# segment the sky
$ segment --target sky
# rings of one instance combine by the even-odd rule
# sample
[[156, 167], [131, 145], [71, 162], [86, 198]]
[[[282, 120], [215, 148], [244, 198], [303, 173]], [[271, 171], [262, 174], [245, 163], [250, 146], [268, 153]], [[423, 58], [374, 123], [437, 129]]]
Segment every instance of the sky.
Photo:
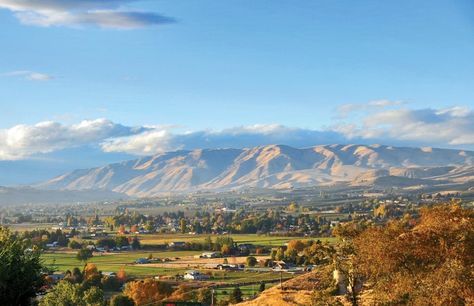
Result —
[[106, 0], [0, 0], [0, 185], [29, 183], [70, 170], [178, 149], [241, 147], [278, 143], [302, 147], [328, 143], [379, 143], [404, 146], [429, 146], [473, 150], [474, 146], [474, 7], [473, 1], [340, 1], [318, 0], [305, 1], [259, 0], [222, 1]]

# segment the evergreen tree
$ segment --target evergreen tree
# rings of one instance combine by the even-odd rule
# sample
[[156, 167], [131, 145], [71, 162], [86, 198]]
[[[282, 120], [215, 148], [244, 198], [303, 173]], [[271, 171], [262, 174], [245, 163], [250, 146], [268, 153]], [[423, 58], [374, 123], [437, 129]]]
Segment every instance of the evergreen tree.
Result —
[[238, 303], [243, 301], [242, 296], [242, 292], [240, 288], [239, 287], [235, 287], [230, 297], [230, 302], [233, 303]]

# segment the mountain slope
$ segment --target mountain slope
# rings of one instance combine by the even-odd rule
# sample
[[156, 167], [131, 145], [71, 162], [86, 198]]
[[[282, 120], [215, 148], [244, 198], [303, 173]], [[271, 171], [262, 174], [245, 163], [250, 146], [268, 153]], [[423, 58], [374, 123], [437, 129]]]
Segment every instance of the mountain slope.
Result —
[[474, 179], [474, 152], [444, 149], [422, 148], [406, 148], [376, 145], [327, 145], [301, 149], [280, 145], [270, 145], [244, 149], [216, 149], [170, 152], [109, 165], [98, 168], [74, 171], [38, 185], [38, 188], [75, 190], [94, 189], [104, 189], [136, 196], [151, 196], [166, 192], [177, 192], [203, 190], [222, 190], [246, 187], [271, 188], [288, 188], [340, 183], [355, 185], [364, 185], [375, 184], [390, 185], [391, 180], [404, 186], [418, 184], [465, 183]]

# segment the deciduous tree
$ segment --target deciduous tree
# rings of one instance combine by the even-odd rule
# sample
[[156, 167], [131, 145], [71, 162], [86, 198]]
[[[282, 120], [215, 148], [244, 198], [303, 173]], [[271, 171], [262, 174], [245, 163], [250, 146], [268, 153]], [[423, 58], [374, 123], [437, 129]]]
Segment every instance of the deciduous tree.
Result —
[[40, 252], [37, 248], [30, 249], [28, 243], [12, 235], [7, 228], [0, 226], [0, 305], [28, 305], [31, 297], [35, 295], [37, 289], [41, 286], [42, 282], [41, 273], [42, 267], [40, 259]]
[[112, 297], [110, 301], [110, 306], [134, 306], [135, 304], [133, 300], [127, 296], [120, 294]]
[[131, 298], [138, 305], [139, 305], [157, 302], [162, 300], [171, 294], [173, 291], [172, 287], [166, 283], [157, 281], [153, 279], [146, 279], [144, 280], [128, 282], [124, 292], [124, 294]]
[[104, 301], [102, 289], [94, 287], [84, 291], [80, 284], [73, 284], [68, 281], [61, 281], [50, 291], [41, 299], [39, 305], [42, 306], [98, 306], [103, 305]]
[[470, 209], [464, 209], [455, 204], [420, 209], [420, 218], [413, 222], [406, 220], [394, 221], [383, 227], [372, 227], [365, 231], [354, 240], [355, 250], [359, 264], [366, 276], [375, 284], [374, 293], [377, 299], [382, 303], [418, 305], [466, 305], [474, 303], [474, 275], [473, 271], [474, 263], [474, 211]]
[[248, 266], [253, 267], [257, 264], [257, 259], [255, 257], [251, 256], [249, 256], [248, 258], [247, 256], [246, 262]]
[[86, 261], [93, 257], [93, 253], [92, 250], [91, 250], [84, 248], [78, 251], [76, 255], [77, 260], [83, 261], [84, 262], [88, 262]]

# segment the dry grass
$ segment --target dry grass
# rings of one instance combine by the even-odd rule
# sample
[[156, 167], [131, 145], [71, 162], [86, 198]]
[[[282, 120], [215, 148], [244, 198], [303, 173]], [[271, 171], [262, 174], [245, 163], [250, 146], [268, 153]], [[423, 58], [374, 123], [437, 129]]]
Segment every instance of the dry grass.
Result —
[[296, 277], [283, 283], [283, 291], [279, 285], [264, 291], [260, 296], [253, 300], [237, 304], [240, 306], [272, 306], [276, 305], [287, 306], [304, 306], [311, 305], [311, 299], [313, 290], [317, 288], [321, 281], [321, 272], [317, 271]]
[[311, 305], [312, 290], [282, 290], [277, 286], [267, 290], [256, 299], [238, 304], [238, 306], [273, 306], [277, 305], [286, 306], [304, 306]]

